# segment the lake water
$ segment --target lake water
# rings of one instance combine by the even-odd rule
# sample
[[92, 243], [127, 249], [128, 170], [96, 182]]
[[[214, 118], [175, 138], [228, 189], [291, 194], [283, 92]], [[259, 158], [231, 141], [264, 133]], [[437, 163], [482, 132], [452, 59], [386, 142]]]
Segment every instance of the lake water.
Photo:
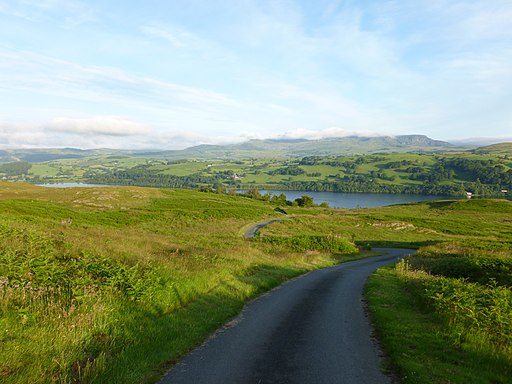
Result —
[[[274, 195], [278, 195], [282, 193], [286, 195], [287, 200], [292, 201], [304, 195], [311, 196], [316, 204], [320, 204], [324, 202], [328, 203], [331, 208], [363, 208], [376, 207], [397, 204], [434, 200], [450, 199], [450, 197], [442, 196], [408, 195], [410, 194], [388, 194], [366, 193], [346, 193], [324, 192], [296, 191], [283, 191], [279, 190], [271, 191], [262, 190], [261, 193], [264, 194], [268, 192]], [[55, 184], [40, 184], [40, 186], [55, 188], [88, 187], [107, 187], [112, 185], [87, 184], [83, 183], [57, 183]]]
[[294, 191], [261, 191], [262, 195], [268, 192], [274, 195], [285, 194], [288, 200], [292, 201], [304, 195], [311, 196], [316, 204], [320, 204], [324, 202], [328, 203], [331, 208], [364, 208], [384, 206], [395, 204], [424, 201], [453, 199], [453, 197], [441, 196], [412, 195], [410, 194], [388, 194], [366, 193], [346, 193], [324, 192]]

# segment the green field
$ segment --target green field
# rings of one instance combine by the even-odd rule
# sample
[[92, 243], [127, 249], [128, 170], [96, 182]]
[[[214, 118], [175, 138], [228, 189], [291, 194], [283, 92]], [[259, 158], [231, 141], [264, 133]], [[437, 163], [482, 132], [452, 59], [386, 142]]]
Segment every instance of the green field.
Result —
[[337, 192], [405, 193], [464, 197], [468, 192], [474, 195], [493, 197], [510, 196], [512, 189], [512, 153], [508, 153], [509, 145], [503, 144], [468, 152], [371, 154], [351, 156], [312, 156], [300, 158], [278, 159], [195, 160], [185, 159], [177, 160], [146, 156], [94, 156], [71, 159], [53, 160], [41, 163], [14, 162], [0, 165], [0, 179], [40, 183], [82, 182], [96, 184], [125, 185], [174, 188], [196, 188], [250, 189], [318, 191]]
[[267, 203], [237, 196], [189, 191], [134, 188], [50, 189], [3, 182], [0, 186], [0, 314], [0, 376], [3, 382], [13, 383], [42, 382], [151, 382], [168, 363], [204, 339], [208, 334], [237, 313], [245, 301], [297, 274], [354, 257], [355, 249], [348, 240], [342, 240], [349, 255], [319, 251], [313, 254], [296, 253], [288, 246], [249, 242], [243, 239], [243, 233], [251, 224], [280, 215]]
[[[243, 240], [243, 234], [251, 224], [282, 216], [271, 202], [227, 194], [186, 190], [127, 187], [52, 189], [5, 182], [0, 185], [0, 380], [6, 383], [35, 383], [108, 382], [133, 383], [154, 382], [170, 364], [239, 312], [246, 301], [287, 279], [310, 270], [368, 255], [366, 251], [358, 255], [356, 245], [364, 251], [372, 246], [398, 246], [419, 248], [418, 255], [398, 267], [376, 275], [369, 289], [370, 308], [390, 360], [389, 366], [407, 382], [463, 382], [469, 374], [503, 384], [511, 371], [510, 288], [510, 252], [512, 248], [512, 203], [502, 200], [452, 200], [367, 209], [339, 210], [317, 207], [288, 206], [285, 210], [296, 218], [266, 226], [254, 240]], [[450, 308], [458, 308], [457, 299], [451, 292], [464, 292], [467, 287], [468, 307], [479, 316], [474, 319], [452, 314]], [[486, 300], [496, 300], [496, 320], [480, 319], [479, 294]], [[390, 327], [401, 322], [385, 320], [402, 316], [410, 312], [410, 334]], [[411, 352], [418, 346], [405, 343], [405, 336], [425, 342], [420, 357]], [[383, 291], [405, 300], [396, 305], [379, 296]], [[416, 362], [424, 355], [430, 356], [428, 368], [420, 372]], [[436, 333], [418, 333], [418, 329], [437, 329]], [[441, 352], [434, 336], [444, 342]], [[456, 360], [442, 359], [446, 354], [456, 356]], [[474, 359], [474, 350], [486, 358]], [[397, 335], [389, 340], [383, 335]]]

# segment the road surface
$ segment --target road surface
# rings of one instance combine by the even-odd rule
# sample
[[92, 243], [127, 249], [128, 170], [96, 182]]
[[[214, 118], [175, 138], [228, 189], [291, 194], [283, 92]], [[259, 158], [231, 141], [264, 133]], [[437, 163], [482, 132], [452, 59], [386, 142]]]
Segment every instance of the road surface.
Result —
[[288, 217], [287, 217], [275, 219], [270, 220], [265, 222], [252, 225], [244, 234], [244, 238], [249, 239], [255, 237], [258, 231], [262, 228], [270, 224], [277, 222], [295, 218], [292, 216]]
[[376, 269], [412, 252], [404, 249], [377, 249], [389, 253], [385, 255], [354, 261], [315, 271], [290, 281], [249, 303], [238, 317], [215, 333], [206, 343], [186, 356], [167, 373], [159, 384], [232, 384], [301, 383], [314, 384], [391, 383], [391, 379], [379, 371], [381, 352], [371, 336], [371, 328], [363, 305], [363, 287], [368, 276]]

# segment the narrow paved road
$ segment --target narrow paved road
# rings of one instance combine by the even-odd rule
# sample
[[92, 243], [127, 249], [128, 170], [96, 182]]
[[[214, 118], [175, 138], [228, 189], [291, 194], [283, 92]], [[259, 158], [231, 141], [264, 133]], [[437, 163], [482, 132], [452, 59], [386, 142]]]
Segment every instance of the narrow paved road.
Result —
[[363, 287], [368, 276], [376, 269], [412, 252], [404, 249], [380, 249], [388, 254], [338, 265], [309, 273], [289, 282], [248, 304], [240, 315], [228, 326], [222, 328], [202, 346], [193, 351], [169, 371], [159, 384], [224, 384], [303, 383], [314, 384], [391, 383], [390, 379], [379, 371], [380, 353], [371, 336], [371, 327], [365, 313], [363, 302]]
[[255, 237], [258, 231], [262, 228], [270, 224], [281, 221], [286, 220], [293, 219], [294, 217], [293, 216], [289, 216], [289, 217], [280, 218], [271, 220], [265, 222], [252, 225], [245, 233], [243, 238], [249, 239]]

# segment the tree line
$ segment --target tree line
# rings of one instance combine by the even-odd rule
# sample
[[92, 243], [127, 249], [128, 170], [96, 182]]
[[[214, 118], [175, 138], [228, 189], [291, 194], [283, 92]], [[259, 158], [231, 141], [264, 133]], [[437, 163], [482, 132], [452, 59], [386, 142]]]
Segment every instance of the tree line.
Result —
[[[118, 170], [88, 170], [84, 176], [88, 183], [178, 188], [194, 188], [211, 187], [216, 190], [220, 186], [235, 189], [247, 189], [252, 188], [294, 190], [322, 192], [348, 192], [407, 194], [459, 196], [469, 193], [484, 196], [501, 196], [504, 190], [512, 190], [512, 171], [496, 160], [483, 160], [451, 157], [453, 158], [440, 157], [433, 165], [427, 166], [405, 160], [382, 164], [379, 171], [373, 170], [366, 173], [354, 173], [355, 165], [383, 159], [376, 156], [370, 158], [358, 157], [352, 160], [327, 160], [328, 163], [335, 162], [350, 172], [343, 175], [331, 175], [320, 179], [321, 175], [316, 172], [317, 180], [294, 180], [292, 177], [274, 184], [247, 184], [232, 176], [234, 171], [210, 172], [199, 172], [185, 176], [179, 176], [162, 173], [162, 169], [153, 169], [148, 165], [139, 165], [131, 168]], [[283, 175], [296, 176], [306, 173], [299, 165], [288, 165], [277, 169], [265, 172], [270, 175]], [[385, 169], [393, 169], [405, 173], [407, 178], [416, 183], [394, 183], [395, 176], [386, 175]], [[309, 157], [301, 160], [298, 164], [319, 164], [322, 157]]]

